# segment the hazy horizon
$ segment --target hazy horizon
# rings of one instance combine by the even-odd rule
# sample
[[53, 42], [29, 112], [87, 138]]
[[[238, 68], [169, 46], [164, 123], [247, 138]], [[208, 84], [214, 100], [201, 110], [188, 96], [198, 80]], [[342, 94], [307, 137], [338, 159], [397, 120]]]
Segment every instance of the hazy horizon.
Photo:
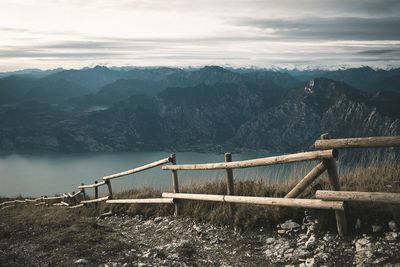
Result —
[[35, 0], [15, 1], [7, 0], [0, 2], [0, 72], [32, 68], [51, 69], [60, 67], [78, 69], [97, 65], [110, 66], [163, 66], [178, 67], [216, 65], [233, 67], [286, 68], [331, 68], [370, 66], [374, 68], [400, 67], [400, 2], [392, 0], [379, 1], [375, 0], [364, 1], [354, 0], [344, 2], [336, 0], [264, 1], [257, 0], [219, 1], [202, 0], [194, 3], [181, 0], [165, 1], [156, 0], [88, 1], [74, 0], [41, 1]]

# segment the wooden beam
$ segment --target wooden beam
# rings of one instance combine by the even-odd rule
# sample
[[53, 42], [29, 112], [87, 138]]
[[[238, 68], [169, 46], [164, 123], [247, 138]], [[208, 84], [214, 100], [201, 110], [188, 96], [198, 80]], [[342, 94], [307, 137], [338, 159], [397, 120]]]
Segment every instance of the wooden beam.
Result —
[[400, 146], [400, 136], [382, 136], [380, 137], [370, 137], [356, 138], [334, 139], [330, 139], [316, 140], [314, 144], [316, 149], [321, 149], [344, 148], [356, 148], [379, 147], [389, 147]]
[[243, 196], [214, 195], [204, 194], [173, 193], [163, 193], [162, 196], [163, 197], [178, 199], [209, 201], [222, 202], [244, 204], [266, 205], [275, 206], [280, 206], [302, 208], [328, 209], [333, 210], [343, 210], [343, 202], [339, 201], [324, 201], [317, 199], [302, 199], [280, 198], [261, 197]]
[[84, 204], [80, 204], [73, 206], [69, 206], [68, 209], [70, 209], [79, 208], [84, 206]]
[[284, 155], [249, 160], [228, 162], [218, 163], [194, 164], [176, 165], [169, 165], [161, 167], [164, 170], [205, 170], [228, 169], [245, 168], [278, 164], [297, 162], [305, 161], [310, 160], [315, 160], [335, 158], [337, 154], [335, 150], [323, 150], [319, 151], [315, 151]]
[[130, 170], [118, 173], [103, 177], [103, 180], [108, 180], [120, 177], [129, 175], [143, 171], [149, 169], [165, 164], [171, 162], [171, 158], [169, 157], [152, 163], [135, 168]]
[[316, 193], [316, 198], [324, 200], [332, 200], [358, 202], [375, 202], [393, 204], [400, 204], [400, 193], [373, 192], [369, 192], [347, 191], [334, 191], [318, 190]]
[[315, 167], [302, 179], [297, 184], [285, 197], [288, 198], [296, 198], [309, 186], [326, 170], [326, 165], [322, 162]]
[[111, 184], [111, 180], [106, 180], [107, 187], [109, 192], [109, 199], [112, 199], [113, 197], [113, 193]]
[[[179, 193], [179, 187], [178, 174], [176, 170], [172, 170], [172, 178], [173, 192], [175, 193]], [[176, 216], [180, 215], [181, 211], [181, 208], [178, 202], [180, 201], [176, 201], [174, 207], [174, 216]], [[172, 165], [176, 165], [176, 155], [174, 154], [173, 153], [170, 157]]]
[[[227, 195], [234, 195], [234, 187], [233, 170], [231, 169], [226, 169], [226, 173], [227, 191]], [[233, 218], [235, 213], [235, 207], [234, 203], [230, 203], [229, 205], [229, 209], [230, 217]], [[225, 153], [224, 156], [224, 161], [227, 162], [232, 162], [232, 155], [229, 153]]]
[[[98, 199], [98, 186], [97, 186], [93, 189], [95, 189], [95, 199]], [[95, 203], [97, 209], [98, 206], [98, 202]], [[95, 181], [95, 185], [96, 184], [99, 182]]]
[[90, 188], [95, 188], [103, 185], [107, 182], [103, 181], [102, 182], [91, 184], [86, 185], [82, 185], [78, 187], [79, 189]]
[[57, 200], [64, 199], [65, 198], [64, 194], [63, 196], [51, 197], [46, 197], [42, 199], [44, 200]]
[[83, 204], [87, 204], [100, 202], [108, 200], [110, 198], [107, 196], [105, 197], [99, 198], [90, 200], [86, 200], [80, 202]]
[[145, 199], [121, 199], [107, 200], [106, 203], [109, 204], [160, 204], [167, 203], [172, 204], [174, 203], [172, 198], [149, 198]]
[[[327, 169], [329, 180], [332, 186], [335, 191], [341, 191], [337, 165], [335, 159], [331, 158], [332, 159], [323, 159], [323, 163], [324, 163]], [[338, 233], [341, 237], [344, 237], [347, 233], [347, 222], [345, 210], [341, 210], [336, 210], [335, 213], [337, 227]], [[330, 138], [328, 134], [324, 134], [320, 136], [322, 140], [326, 140]]]

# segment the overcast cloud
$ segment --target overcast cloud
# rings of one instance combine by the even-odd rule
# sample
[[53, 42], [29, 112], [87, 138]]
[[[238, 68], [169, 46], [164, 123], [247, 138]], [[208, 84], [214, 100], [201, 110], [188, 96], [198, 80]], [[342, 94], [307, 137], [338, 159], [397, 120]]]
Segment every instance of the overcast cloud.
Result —
[[248, 66], [269, 67], [273, 66], [290, 67], [332, 67], [369, 65], [375, 67], [400, 67], [400, 0], [349, 0], [345, 1], [331, 0], [266, 0], [213, 1], [209, 0], [190, 1], [182, 0], [121, 0], [117, 1], [107, 0], [1, 0], [0, 5], [0, 71], [27, 68], [77, 68], [99, 64], [118, 66], [127, 65], [154, 66], [166, 65], [171, 66], [197, 66], [214, 64], [244, 67]]

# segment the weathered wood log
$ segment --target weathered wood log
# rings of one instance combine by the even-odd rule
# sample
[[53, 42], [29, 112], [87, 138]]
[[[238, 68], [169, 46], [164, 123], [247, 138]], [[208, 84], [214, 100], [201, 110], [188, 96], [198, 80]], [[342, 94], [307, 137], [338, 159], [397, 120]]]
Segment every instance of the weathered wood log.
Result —
[[81, 191], [83, 190], [80, 190], [78, 191], [72, 195], [72, 197], [76, 197], [83, 192]]
[[109, 193], [109, 199], [112, 199], [113, 197], [113, 193], [111, 184], [111, 180], [107, 180], [106, 182]]
[[[54, 203], [51, 205], [56, 206], [64, 206], [62, 207], [69, 205], [66, 203], [64, 202], [60, 202], [58, 203]], [[64, 204], [66, 204], [68, 205], [66, 205]]]
[[278, 164], [297, 162], [312, 160], [326, 159], [335, 158], [337, 155], [336, 150], [323, 150], [319, 151], [315, 151], [284, 155], [249, 160], [218, 163], [195, 164], [173, 165], [167, 165], [162, 167], [163, 170], [205, 170], [228, 169], [245, 168]]
[[[173, 192], [175, 193], [179, 193], [179, 187], [178, 174], [176, 170], [172, 170], [172, 178]], [[175, 201], [174, 210], [174, 216], [176, 216], [180, 215], [181, 210], [180, 209], [179, 201]], [[171, 165], [176, 165], [176, 155], [174, 154], [173, 153], [170, 157], [170, 162], [173, 164]]]
[[317, 149], [321, 149], [344, 148], [357, 148], [380, 147], [389, 147], [400, 146], [400, 136], [382, 136], [380, 137], [370, 137], [356, 138], [334, 139], [330, 139], [316, 140], [313, 146]]
[[82, 185], [78, 187], [79, 189], [90, 188], [95, 188], [103, 185], [107, 183], [104, 181], [102, 181], [102, 182], [90, 184], [84, 185]]
[[66, 197], [63, 195], [62, 196], [50, 197], [46, 197], [42, 199], [44, 200], [58, 200], [63, 199]]
[[25, 199], [25, 201], [30, 203], [34, 203], [37, 201], [34, 199]]
[[288, 198], [296, 198], [310, 185], [326, 170], [326, 165], [322, 162], [315, 167], [302, 179], [299, 182], [285, 197]]
[[59, 203], [63, 205], [65, 206], [69, 206], [69, 204], [63, 201]]
[[[234, 187], [233, 170], [231, 169], [226, 169], [226, 173], [227, 189], [227, 195], [234, 195]], [[234, 203], [230, 203], [229, 206], [229, 211], [231, 218], [233, 218], [235, 213], [235, 205]], [[224, 161], [227, 162], [232, 162], [232, 155], [229, 153], [225, 153], [224, 156]]]
[[172, 198], [149, 198], [145, 199], [121, 199], [107, 200], [106, 203], [109, 204], [160, 204], [167, 203], [172, 204], [174, 203]]
[[15, 200], [10, 200], [12, 201], [6, 201], [0, 204], [1, 206], [5, 205], [12, 204], [16, 203]]
[[328, 200], [358, 202], [375, 202], [393, 204], [400, 204], [400, 193], [373, 192], [369, 192], [347, 191], [336, 191], [318, 190], [316, 193], [316, 198], [324, 200]]
[[[86, 193], [84, 188], [81, 189], [82, 193], [82, 197], [84, 201], [85, 200], [87, 199]], [[81, 185], [82, 186], [84, 186], [83, 182]]]
[[84, 206], [84, 204], [80, 204], [73, 206], [69, 206], [68, 209], [72, 209], [79, 208]]
[[324, 201], [317, 199], [303, 199], [281, 198], [260, 197], [244, 196], [213, 195], [205, 194], [199, 194], [177, 193], [163, 193], [162, 197], [178, 199], [209, 201], [222, 202], [244, 204], [266, 205], [302, 208], [324, 209], [337, 210], [343, 210], [343, 202], [339, 201]]
[[80, 202], [83, 204], [87, 204], [106, 201], [109, 199], [109, 196], [107, 196], [105, 197], [99, 198], [90, 200], [86, 200]]
[[113, 214], [113, 212], [111, 211], [104, 213], [99, 216], [99, 220], [100, 219], [114, 215]]
[[[332, 186], [335, 191], [341, 191], [337, 165], [335, 159], [331, 158], [332, 159], [323, 159], [322, 161], [325, 165], [327, 169], [329, 180]], [[341, 237], [344, 237], [347, 233], [348, 228], [347, 227], [347, 222], [345, 210], [345, 204], [343, 210], [336, 210], [335, 213], [336, 220], [338, 233]], [[322, 140], [325, 140], [330, 138], [328, 134], [324, 134], [320, 136]]]
[[26, 201], [24, 200], [15, 200], [15, 203], [26, 203]]
[[149, 169], [171, 162], [171, 158], [170, 157], [152, 163], [135, 168], [130, 170], [118, 173], [103, 177], [103, 180], [108, 180], [120, 177], [129, 175], [143, 171]]
[[[95, 199], [98, 199], [98, 187], [97, 186], [93, 189], [95, 189]], [[97, 209], [98, 206], [98, 202], [95, 203]], [[98, 182], [96, 180], [95, 182], [96, 186]]]

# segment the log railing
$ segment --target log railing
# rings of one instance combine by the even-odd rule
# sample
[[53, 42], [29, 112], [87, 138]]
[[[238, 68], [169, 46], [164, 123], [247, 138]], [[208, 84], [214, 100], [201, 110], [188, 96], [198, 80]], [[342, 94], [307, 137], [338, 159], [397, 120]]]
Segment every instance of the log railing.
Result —
[[[133, 169], [127, 171], [121, 172], [103, 177], [103, 181], [109, 186], [109, 191], [111, 188], [111, 179], [113, 179], [125, 176], [130, 175], [144, 171], [166, 164], [175, 162], [177, 157], [173, 154], [168, 157]], [[109, 198], [111, 199], [106, 199], [106, 203], [109, 204], [148, 204], [152, 203], [157, 204], [169, 203], [173, 203], [172, 199], [153, 198], [137, 199], [113, 199]], [[112, 192], [110, 191], [110, 196], [112, 196]]]
[[[199, 164], [177, 164], [175, 155], [129, 170], [102, 177], [102, 181], [79, 186], [79, 192], [66, 193], [61, 196], [7, 201], [0, 204], [1, 209], [12, 207], [22, 203], [27, 204], [31, 203], [37, 206], [46, 206], [50, 204], [67, 207], [72, 209], [82, 207], [87, 204], [103, 202], [110, 204], [148, 204], [155, 203], [159, 204], [166, 203], [175, 205], [175, 215], [179, 215], [181, 211], [180, 201], [189, 200], [212, 201], [228, 203], [231, 215], [235, 212], [235, 204], [243, 204], [266, 205], [301, 208], [331, 209], [335, 211], [338, 233], [342, 236], [346, 235], [347, 227], [345, 208], [345, 202], [350, 201], [400, 204], [400, 194], [396, 193], [340, 191], [339, 175], [336, 160], [338, 153], [336, 149], [347, 148], [384, 147], [400, 146], [400, 136], [335, 139], [329, 139], [328, 134], [323, 134], [320, 139], [315, 141], [315, 147], [317, 151], [304, 152], [285, 155], [238, 161], [232, 161], [232, 155], [227, 152], [224, 156], [224, 162]], [[234, 196], [234, 169], [255, 167], [315, 160], [320, 161], [313, 169], [292, 188], [284, 198], [279, 198], [248, 196]], [[111, 180], [117, 178], [141, 172], [162, 165], [162, 169], [172, 172], [172, 193], [164, 192], [161, 198], [133, 199], [113, 199]], [[191, 194], [180, 192], [178, 176], [178, 171], [220, 170], [225, 168], [226, 172], [227, 195]], [[326, 191], [320, 190], [316, 192], [316, 199], [306, 199], [298, 198], [325, 170], [334, 191]], [[102, 197], [98, 197], [98, 187], [107, 185], [109, 195]], [[85, 190], [95, 188], [95, 199], [87, 199]], [[81, 195], [81, 200], [77, 199]]]

